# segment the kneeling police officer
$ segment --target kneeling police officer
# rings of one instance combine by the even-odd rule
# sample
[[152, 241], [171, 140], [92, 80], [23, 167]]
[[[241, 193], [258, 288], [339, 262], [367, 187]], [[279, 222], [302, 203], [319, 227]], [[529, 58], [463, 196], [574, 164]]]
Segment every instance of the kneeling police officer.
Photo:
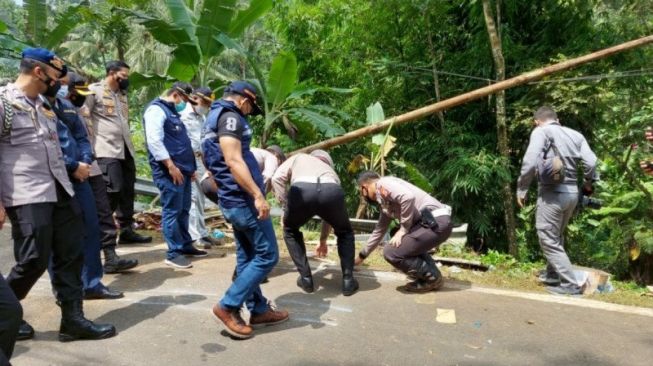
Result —
[[442, 203], [419, 188], [404, 180], [390, 176], [380, 177], [376, 172], [368, 171], [360, 174], [358, 181], [360, 193], [368, 203], [380, 206], [381, 212], [377, 224], [366, 245], [360, 252], [355, 264], [361, 264], [368, 255], [380, 244], [388, 229], [392, 219], [398, 219], [400, 223], [400, 228], [393, 236], [388, 244], [384, 246], [384, 258], [396, 268], [405, 273], [414, 280], [406, 285], [405, 291], [420, 293], [437, 290], [443, 285], [443, 278], [434, 261], [428, 252], [446, 240], [452, 232], [451, 207]]

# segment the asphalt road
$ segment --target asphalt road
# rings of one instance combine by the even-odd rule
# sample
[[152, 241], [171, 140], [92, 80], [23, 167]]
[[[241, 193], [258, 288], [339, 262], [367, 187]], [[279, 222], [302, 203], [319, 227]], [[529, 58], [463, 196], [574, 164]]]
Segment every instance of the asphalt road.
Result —
[[[133, 273], [105, 276], [104, 283], [127, 293], [122, 300], [84, 302], [86, 315], [93, 320], [114, 323], [120, 334], [109, 340], [62, 343], [56, 341], [60, 312], [54, 302], [47, 274], [38, 282], [23, 303], [26, 318], [36, 329], [36, 339], [18, 343], [12, 361], [15, 366], [72, 365], [399, 365], [650, 365], [653, 358], [653, 310], [618, 306], [606, 307], [594, 301], [558, 298], [546, 295], [530, 295], [472, 287], [464, 283], [450, 281], [442, 291], [421, 295], [409, 295], [398, 292], [396, 288], [405, 282], [401, 275], [390, 273], [358, 272], [362, 290], [351, 298], [340, 295], [340, 277], [337, 264], [313, 262], [318, 290], [313, 294], [303, 294], [295, 285], [296, 274], [288, 261], [282, 261], [263, 287], [264, 293], [279, 306], [290, 311], [291, 319], [283, 324], [258, 330], [254, 338], [243, 341], [229, 339], [211, 317], [210, 309], [229, 285], [234, 264], [233, 249], [227, 249], [228, 257], [218, 259], [215, 254], [226, 249], [212, 250], [213, 256], [195, 261], [192, 270], [176, 270], [163, 265], [165, 246], [161, 244], [121, 246], [119, 252], [127, 257], [139, 259], [142, 263]], [[13, 263], [12, 246], [7, 227], [0, 232], [0, 270], [6, 275]], [[455, 324], [446, 324], [437, 318], [438, 309], [455, 313]]]

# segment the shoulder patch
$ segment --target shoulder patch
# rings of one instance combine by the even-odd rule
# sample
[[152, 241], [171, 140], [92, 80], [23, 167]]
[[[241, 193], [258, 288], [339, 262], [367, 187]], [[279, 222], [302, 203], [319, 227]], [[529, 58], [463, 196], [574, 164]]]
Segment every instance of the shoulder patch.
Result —
[[11, 106], [14, 108], [24, 112], [28, 112], [32, 109], [29, 106], [21, 102], [15, 101], [11, 101]]
[[41, 112], [48, 118], [50, 119], [54, 119], [56, 115], [53, 111], [50, 110], [45, 108], [41, 108]]
[[227, 130], [231, 131], [235, 131], [237, 128], [237, 122], [238, 122], [237, 118], [230, 116], [228, 116], [225, 121], [225, 126]]

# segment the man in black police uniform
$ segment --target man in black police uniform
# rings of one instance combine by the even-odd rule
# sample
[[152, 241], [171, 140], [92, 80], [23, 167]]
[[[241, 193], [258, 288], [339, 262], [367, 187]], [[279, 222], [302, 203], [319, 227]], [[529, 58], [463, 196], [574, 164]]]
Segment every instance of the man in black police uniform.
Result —
[[360, 286], [354, 276], [355, 236], [346, 210], [344, 193], [340, 185], [340, 179], [333, 167], [333, 160], [325, 150], [314, 150], [309, 154], [295, 154], [278, 167], [271, 180], [274, 193], [281, 206], [284, 207], [283, 224], [283, 233], [287, 248], [300, 275], [297, 281], [298, 286], [308, 293], [314, 292], [313, 278], [307, 257], [303, 235], [300, 228], [310, 220], [315, 214], [323, 220], [319, 246], [315, 249], [317, 256], [327, 256], [327, 246], [326, 242], [332, 226], [335, 232], [342, 273], [342, 293], [346, 296], [352, 296]]
[[81, 76], [73, 72], [69, 72], [61, 81], [68, 81], [59, 91], [56, 98], [47, 98], [59, 120], [57, 128], [59, 140], [62, 149], [65, 165], [71, 181], [76, 199], [80, 204], [83, 217], [84, 245], [82, 275], [84, 294], [84, 299], [115, 299], [123, 297], [123, 292], [112, 290], [102, 283], [103, 271], [101, 256], [100, 228], [98, 220], [98, 215], [93, 191], [88, 181], [93, 160], [93, 153], [86, 129], [79, 115], [77, 108], [82, 105], [84, 96], [79, 93], [89, 93], [88, 91], [76, 90], [74, 82], [84, 81]]
[[[15, 82], [0, 88], [0, 119], [3, 123], [0, 138], [0, 199], [11, 221], [16, 263], [7, 278], [8, 284], [18, 299], [22, 300], [46, 269], [51, 259], [53, 268], [52, 284], [62, 311], [59, 341], [71, 341], [77, 339], [102, 339], [115, 335], [115, 328], [111, 325], [96, 325], [84, 317], [82, 307], [82, 291], [81, 270], [83, 261], [82, 248], [82, 218], [78, 202], [73, 197], [73, 189], [65, 168], [57, 135], [57, 118], [44, 96], [55, 96], [60, 86], [60, 78], [68, 72], [63, 61], [48, 50], [40, 48], [28, 48], [23, 51], [19, 75]], [[24, 337], [33, 336], [33, 328], [23, 321], [21, 332]]]

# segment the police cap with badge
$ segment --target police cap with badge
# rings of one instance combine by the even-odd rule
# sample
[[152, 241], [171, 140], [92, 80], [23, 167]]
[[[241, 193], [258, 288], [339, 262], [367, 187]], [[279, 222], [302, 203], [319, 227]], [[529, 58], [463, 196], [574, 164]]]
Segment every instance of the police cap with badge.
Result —
[[195, 89], [194, 88], [193, 95], [194, 95], [204, 100], [209, 103], [213, 102], [215, 100], [215, 96], [210, 88], [206, 87], [199, 87]]
[[68, 69], [63, 60], [59, 58], [56, 54], [49, 50], [44, 48], [25, 48], [22, 53], [22, 59], [28, 59], [32, 60], [37, 61], [51, 67], [60, 72], [59, 79], [67, 75]]
[[225, 88], [224, 93], [226, 94], [230, 93], [237, 94], [249, 100], [253, 108], [253, 112], [251, 114], [254, 116], [263, 114], [261, 107], [257, 103], [257, 95], [258, 93], [256, 87], [248, 82], [244, 81], [234, 81]]
[[[32, 60], [48, 66], [54, 69], [61, 74], [57, 78], [62, 78], [68, 73], [68, 69], [63, 60], [58, 57], [50, 50], [43, 48], [33, 48], [29, 47], [24, 49], [21, 56], [23, 60]], [[2, 130], [0, 134], [1, 136], [5, 136], [11, 131], [13, 114], [14, 114], [13, 107], [4, 94], [0, 94], [0, 103], [4, 112], [2, 117]]]

